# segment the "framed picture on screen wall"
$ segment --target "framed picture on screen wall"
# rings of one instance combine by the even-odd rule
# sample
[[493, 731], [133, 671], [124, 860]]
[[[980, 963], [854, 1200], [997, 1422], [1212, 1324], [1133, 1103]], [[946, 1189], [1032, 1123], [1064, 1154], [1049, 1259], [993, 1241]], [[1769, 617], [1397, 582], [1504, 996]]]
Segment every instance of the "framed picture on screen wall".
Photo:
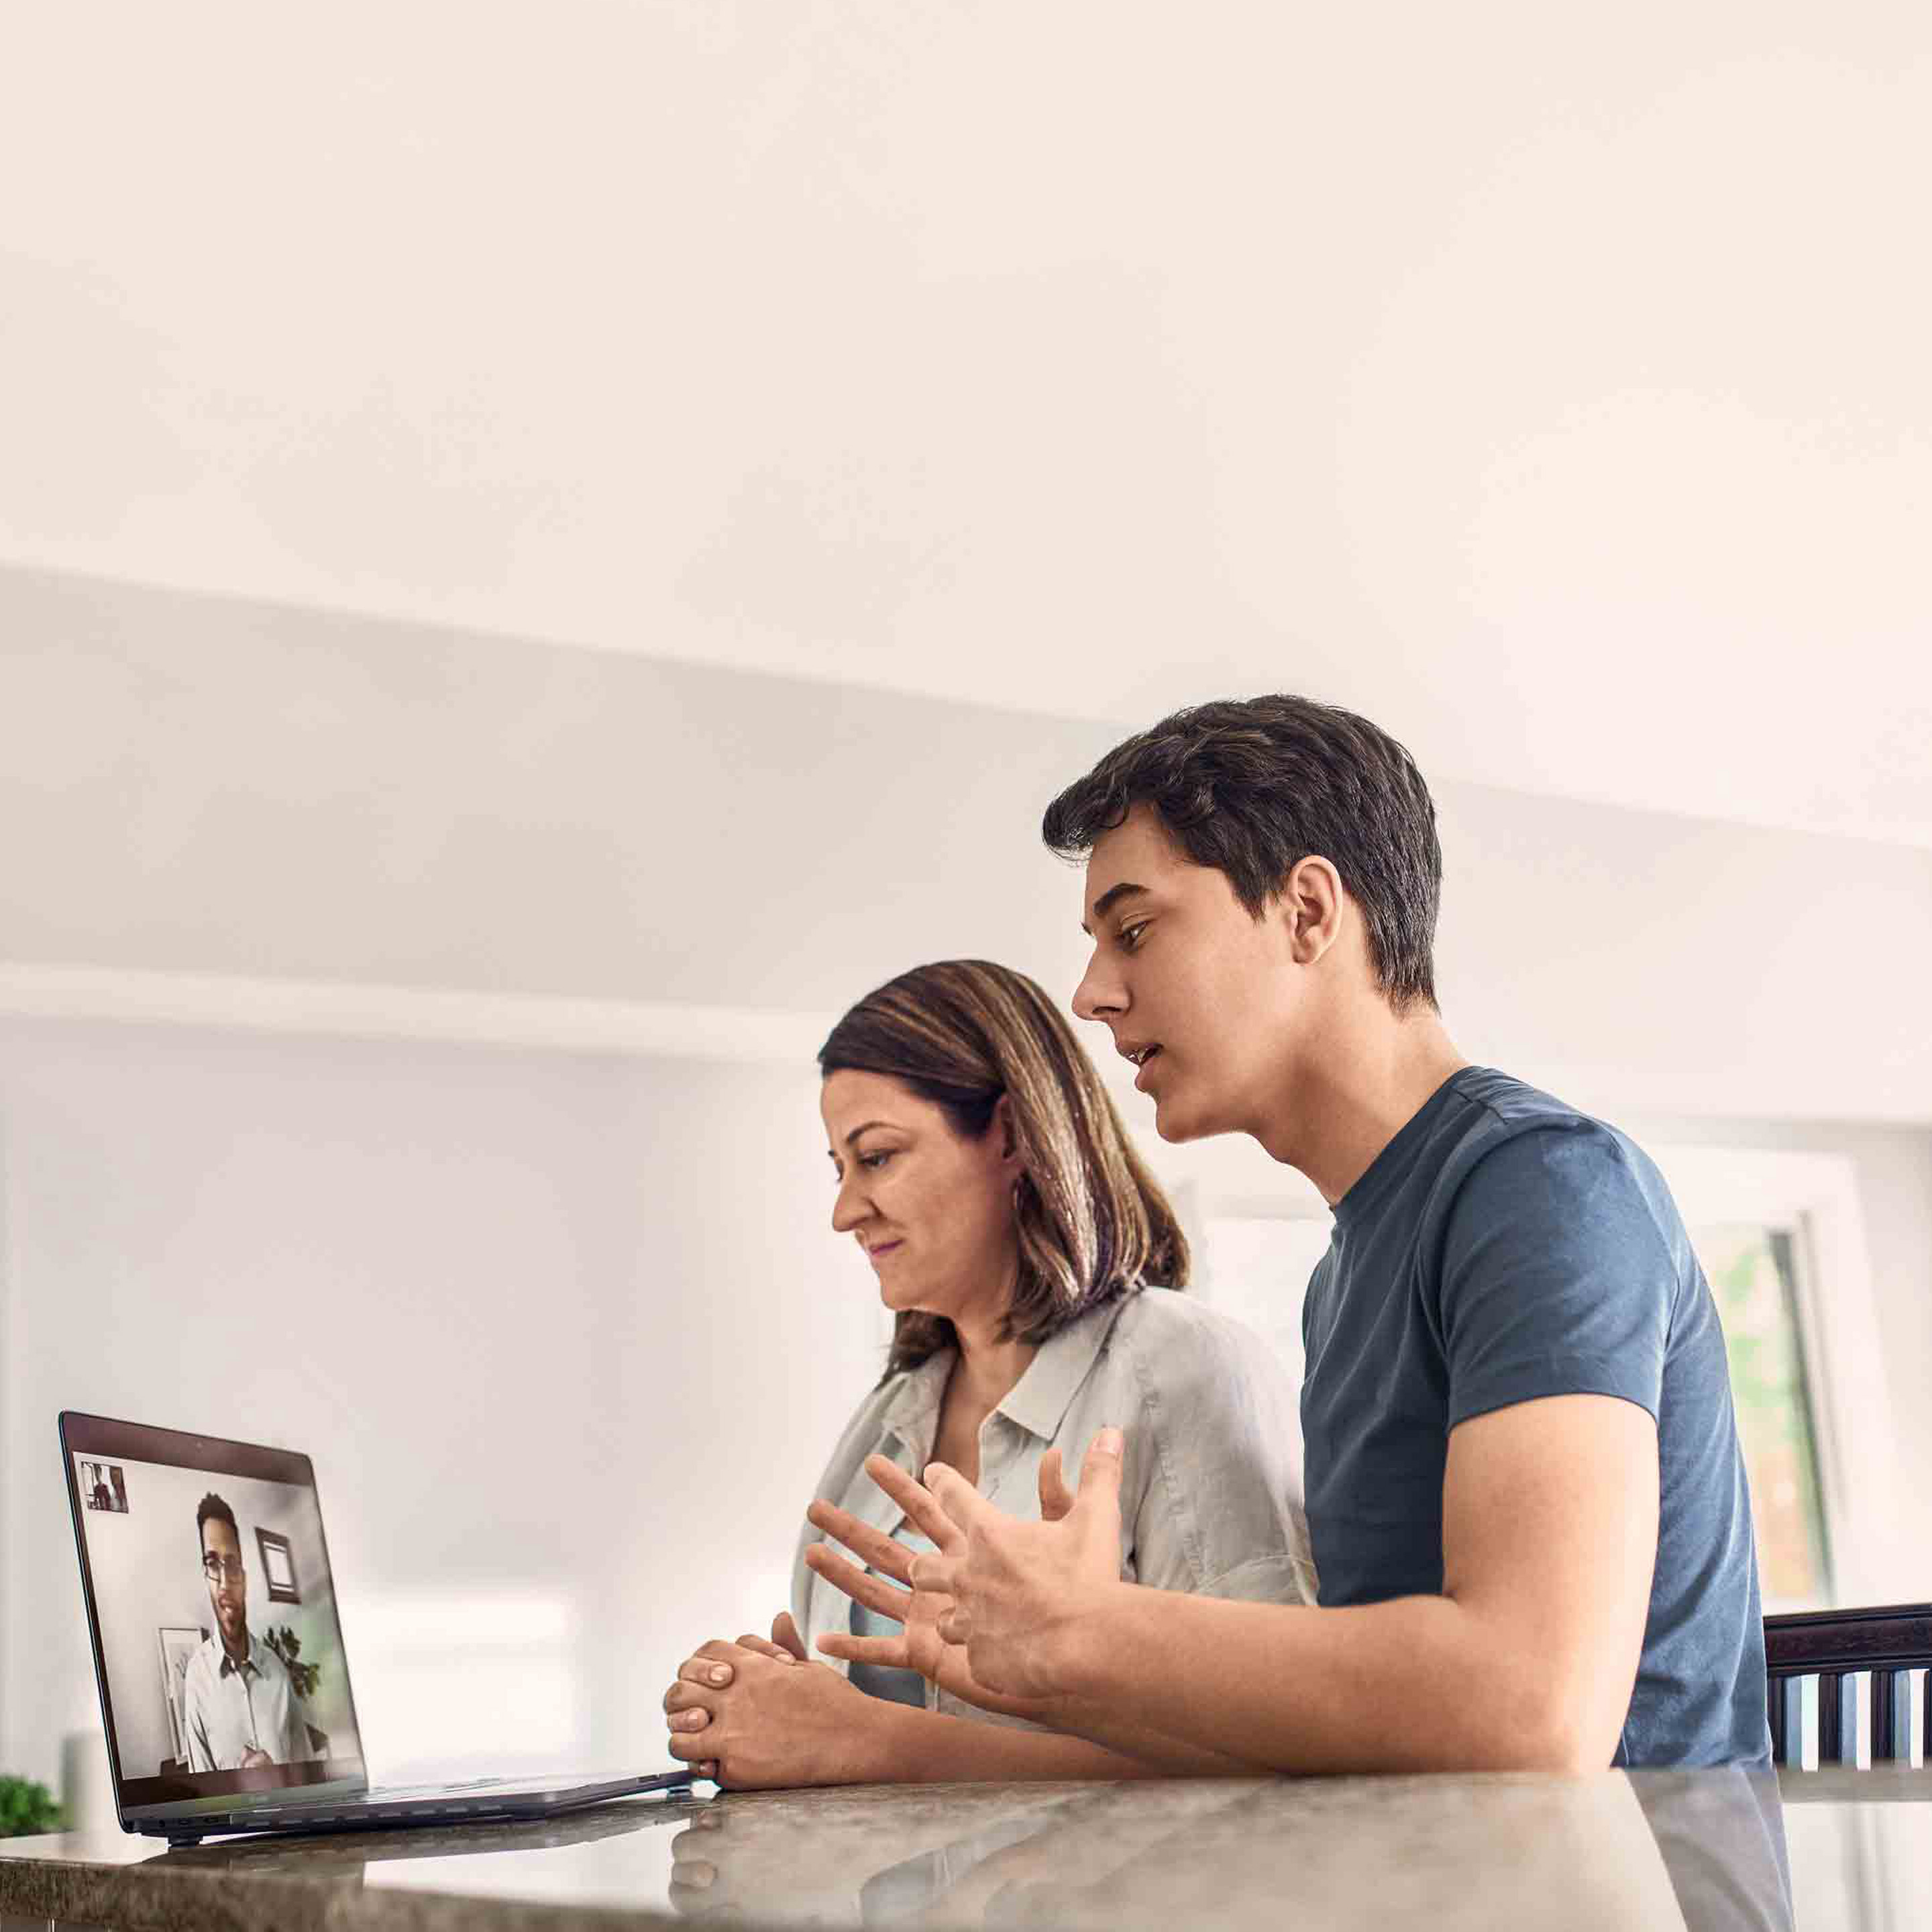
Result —
[[255, 1531], [268, 1600], [272, 1602], [298, 1604], [302, 1600], [293, 1568], [290, 1543], [286, 1536], [258, 1527]]
[[206, 1636], [206, 1630], [196, 1628], [160, 1626], [158, 1630], [162, 1686], [172, 1745], [172, 1756], [185, 1766], [188, 1756], [184, 1722], [183, 1690], [184, 1672], [189, 1661]]

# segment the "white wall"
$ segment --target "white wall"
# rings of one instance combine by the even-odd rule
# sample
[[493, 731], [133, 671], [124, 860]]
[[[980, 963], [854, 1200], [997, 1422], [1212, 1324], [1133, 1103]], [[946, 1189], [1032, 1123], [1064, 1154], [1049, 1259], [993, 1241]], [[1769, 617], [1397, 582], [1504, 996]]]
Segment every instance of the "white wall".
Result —
[[1070, 986], [1079, 882], [1038, 844], [1044, 802], [1110, 741], [1103, 728], [856, 690], [0, 570], [0, 960], [534, 996], [832, 1011], [917, 958], [977, 953], [1038, 963]]
[[1932, 958], [1932, 854], [1850, 838], [1771, 830], [1473, 787], [1448, 786], [1437, 796], [1445, 868], [1438, 956], [1444, 1009], [1464, 1049], [1564, 1093], [1588, 1091], [1618, 1108], [1699, 1118], [1932, 1122], [1932, 1018], [1924, 1000], [1925, 961]]
[[880, 1330], [862, 1261], [832, 1236], [814, 1071], [266, 1040], [215, 1033], [14, 1024], [0, 1028], [0, 1160], [7, 1239], [0, 1351], [1, 1718], [9, 1768], [52, 1779], [62, 1734], [98, 1722], [53, 1419], [62, 1406], [301, 1448], [314, 1457], [368, 1754], [378, 1773], [479, 1762], [658, 1762], [658, 1697], [686, 1646], [782, 1608], [793, 1537], [836, 1429], [878, 1373]]

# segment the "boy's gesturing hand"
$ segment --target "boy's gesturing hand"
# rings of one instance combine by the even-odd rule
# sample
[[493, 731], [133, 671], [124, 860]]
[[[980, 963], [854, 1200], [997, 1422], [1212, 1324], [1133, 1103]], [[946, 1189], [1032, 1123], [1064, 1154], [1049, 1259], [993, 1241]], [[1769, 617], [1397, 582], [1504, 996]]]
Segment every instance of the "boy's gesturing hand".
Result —
[[[824, 1654], [853, 1663], [915, 1670], [943, 1690], [982, 1708], [1033, 1719], [1044, 1719], [1046, 1711], [1025, 1700], [1003, 1697], [974, 1681], [963, 1645], [948, 1643], [938, 1634], [940, 1620], [952, 1606], [950, 1597], [909, 1587], [913, 1554], [896, 1540], [821, 1498], [806, 1512], [813, 1525], [855, 1553], [875, 1576], [822, 1544], [807, 1546], [805, 1559], [808, 1568], [856, 1601], [902, 1626], [898, 1634], [859, 1636], [832, 1632], [818, 1637], [817, 1648]], [[882, 1456], [873, 1455], [864, 1466], [872, 1480], [900, 1506], [908, 1519], [942, 1551], [964, 1551], [964, 1538], [923, 1486]]]
[[1120, 1492], [1124, 1442], [1120, 1430], [1108, 1427], [1096, 1436], [1084, 1458], [1078, 1496], [1069, 1504], [1053, 1451], [1041, 1465], [1042, 1522], [1024, 1522], [1004, 1515], [950, 1466], [935, 1462], [925, 1470], [926, 1485], [965, 1541], [913, 1559], [909, 1577], [916, 1591], [952, 1598], [952, 1606], [938, 1621], [938, 1634], [948, 1643], [964, 1645], [972, 1678], [988, 1690], [1006, 1697], [1051, 1700], [1076, 1692], [1081, 1625], [1119, 1581], [1120, 1566]]

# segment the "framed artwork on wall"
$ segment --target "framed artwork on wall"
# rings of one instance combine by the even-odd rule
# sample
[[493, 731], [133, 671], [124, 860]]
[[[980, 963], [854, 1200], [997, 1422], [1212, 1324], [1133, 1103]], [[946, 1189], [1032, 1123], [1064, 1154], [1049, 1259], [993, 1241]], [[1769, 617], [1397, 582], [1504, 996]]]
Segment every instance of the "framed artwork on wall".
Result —
[[172, 1756], [185, 1765], [188, 1756], [183, 1726], [184, 1678], [188, 1664], [206, 1636], [205, 1631], [198, 1628], [160, 1626], [158, 1630], [162, 1686], [172, 1745]]
[[271, 1602], [300, 1603], [301, 1598], [294, 1571], [290, 1544], [286, 1536], [258, 1527], [255, 1530], [268, 1599]]

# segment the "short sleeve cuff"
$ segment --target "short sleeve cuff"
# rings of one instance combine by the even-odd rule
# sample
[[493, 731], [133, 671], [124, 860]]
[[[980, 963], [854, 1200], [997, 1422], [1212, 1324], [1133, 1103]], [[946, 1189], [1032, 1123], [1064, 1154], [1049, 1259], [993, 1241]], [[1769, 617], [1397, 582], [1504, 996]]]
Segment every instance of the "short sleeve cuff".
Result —
[[1660, 1403], [1657, 1376], [1633, 1372], [1630, 1362], [1588, 1357], [1560, 1356], [1542, 1358], [1531, 1364], [1454, 1380], [1450, 1390], [1448, 1421], [1449, 1430], [1474, 1417], [1527, 1402], [1564, 1395], [1597, 1394], [1630, 1401], [1658, 1420]]

